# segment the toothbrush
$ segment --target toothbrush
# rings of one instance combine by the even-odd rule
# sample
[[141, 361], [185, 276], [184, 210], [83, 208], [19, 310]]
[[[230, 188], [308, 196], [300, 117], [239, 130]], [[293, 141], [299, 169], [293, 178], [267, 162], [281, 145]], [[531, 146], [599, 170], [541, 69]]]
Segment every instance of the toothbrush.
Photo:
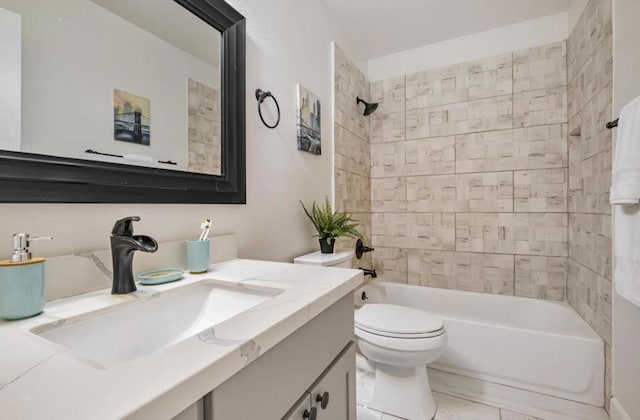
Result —
[[208, 236], [211, 224], [211, 219], [207, 219], [202, 222], [201, 227], [202, 230], [200, 235], [199, 240], [202, 241], [206, 240]]

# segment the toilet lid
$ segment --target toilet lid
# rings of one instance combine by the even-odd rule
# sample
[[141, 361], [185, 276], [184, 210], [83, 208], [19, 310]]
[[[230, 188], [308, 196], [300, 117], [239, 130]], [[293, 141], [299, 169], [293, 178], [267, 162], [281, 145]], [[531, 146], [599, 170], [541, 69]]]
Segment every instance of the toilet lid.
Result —
[[443, 329], [444, 325], [441, 319], [434, 315], [422, 310], [397, 305], [387, 304], [368, 303], [356, 311], [355, 316], [355, 323], [357, 327], [370, 332], [390, 336], [412, 336], [421, 335], [438, 331]]

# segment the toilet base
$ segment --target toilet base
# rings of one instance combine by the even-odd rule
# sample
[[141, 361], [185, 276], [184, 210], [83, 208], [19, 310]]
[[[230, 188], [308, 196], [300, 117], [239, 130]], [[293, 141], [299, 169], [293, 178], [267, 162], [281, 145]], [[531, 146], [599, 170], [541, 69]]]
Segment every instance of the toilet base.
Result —
[[436, 411], [436, 403], [431, 391], [426, 366], [422, 366], [414, 368], [393, 366], [375, 362], [375, 377], [371, 401], [367, 404], [370, 408], [410, 420], [426, 420], [434, 418]]

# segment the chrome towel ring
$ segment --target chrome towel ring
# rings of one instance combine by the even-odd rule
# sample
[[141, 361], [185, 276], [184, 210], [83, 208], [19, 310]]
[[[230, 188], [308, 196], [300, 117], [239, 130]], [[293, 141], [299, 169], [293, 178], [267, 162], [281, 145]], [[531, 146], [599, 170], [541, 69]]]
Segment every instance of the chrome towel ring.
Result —
[[[277, 127], [280, 121], [280, 110], [279, 105], [276, 99], [270, 91], [264, 91], [260, 89], [255, 90], [255, 95], [258, 102], [258, 112], [261, 120], [265, 126], [271, 129]], [[261, 106], [267, 97], [271, 97], [276, 106], [277, 112], [278, 118], [277, 116], [277, 120], [274, 125], [269, 125], [264, 119], [261, 110]]]

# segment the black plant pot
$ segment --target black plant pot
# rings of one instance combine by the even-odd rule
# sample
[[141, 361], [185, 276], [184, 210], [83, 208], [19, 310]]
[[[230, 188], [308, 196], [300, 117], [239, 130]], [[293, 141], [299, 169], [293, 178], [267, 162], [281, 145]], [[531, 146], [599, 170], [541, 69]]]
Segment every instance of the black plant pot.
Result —
[[329, 241], [327, 238], [320, 238], [319, 241], [320, 245], [321, 253], [329, 254], [334, 252], [335, 238], [331, 238]]

